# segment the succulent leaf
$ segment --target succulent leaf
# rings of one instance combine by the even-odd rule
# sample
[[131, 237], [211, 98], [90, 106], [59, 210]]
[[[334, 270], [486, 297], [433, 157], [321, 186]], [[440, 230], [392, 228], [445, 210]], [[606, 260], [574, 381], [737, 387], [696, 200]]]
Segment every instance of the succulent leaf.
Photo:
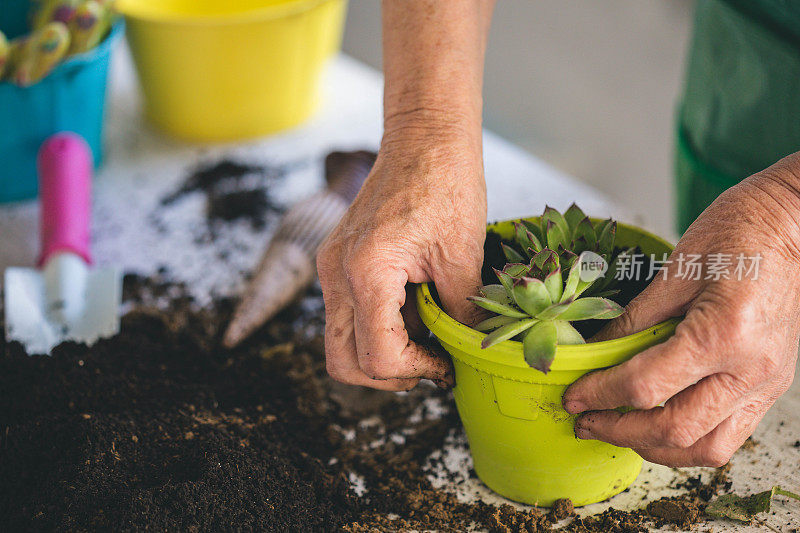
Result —
[[[514, 276], [504, 270], [505, 271], [500, 271], [496, 269], [493, 269], [500, 282], [505, 289], [509, 294], [512, 293], [513, 288]], [[509, 264], [505, 267], [508, 268]]]
[[552, 302], [559, 302], [561, 298], [563, 290], [563, 282], [560, 268], [557, 268], [545, 277], [544, 284], [548, 291]]
[[588, 281], [579, 280], [577, 287], [574, 294], [576, 298], [580, 296], [586, 292], [589, 288], [593, 286], [594, 281]]
[[528, 251], [533, 250], [531, 256], [541, 250], [542, 246], [539, 239], [529, 230], [527, 226], [520, 222], [515, 222], [515, 239], [522, 249]]
[[705, 511], [708, 516], [715, 518], [725, 518], [751, 524], [757, 514], [770, 511], [772, 499], [777, 495], [785, 496], [800, 501], [800, 495], [784, 489], [778, 486], [774, 486], [769, 490], [743, 497], [735, 494], [722, 494], [710, 502]]
[[564, 301], [574, 296], [578, 285], [580, 281], [580, 269], [581, 267], [579, 261], [575, 261], [570, 268], [562, 294], [561, 301]]
[[579, 254], [590, 249], [585, 238], [581, 237], [572, 241], [571, 246], [572, 251], [576, 254]]
[[538, 323], [538, 320], [531, 318], [527, 318], [503, 326], [495, 330], [484, 338], [481, 344], [482, 349], [488, 348], [496, 344], [512, 338], [517, 335], [526, 331], [534, 325]]
[[540, 226], [533, 222], [523, 219], [521, 221], [522, 223], [540, 243], [544, 241]]
[[529, 266], [523, 263], [509, 263], [504, 266], [502, 273], [506, 274], [512, 277], [517, 277], [525, 275], [529, 272]]
[[533, 257], [531, 264], [535, 266], [540, 270], [544, 269], [545, 262], [549, 260], [551, 257], [556, 256], [556, 253], [552, 250], [548, 248], [544, 248]]
[[625, 312], [624, 308], [612, 300], [605, 298], [600, 298], [610, 303], [610, 309], [605, 313], [594, 318], [604, 320], [608, 320], [616, 318], [620, 316]]
[[580, 333], [566, 320], [555, 320], [557, 332], [557, 343], [560, 345], [565, 345], [584, 344], [585, 341]]
[[488, 348], [500, 342], [506, 341], [522, 333], [539, 321], [534, 318], [526, 318], [500, 327], [487, 335], [481, 342], [481, 348]]
[[557, 250], [560, 246], [565, 247], [568, 243], [569, 240], [568, 235], [559, 225], [552, 221], [548, 221], [545, 232], [546, 238], [546, 246], [552, 250]]
[[559, 317], [560, 320], [575, 321], [593, 319], [607, 319], [614, 318], [620, 315], [624, 312], [623, 308], [613, 301], [604, 298], [594, 297], [587, 297], [574, 300], [568, 307]]
[[523, 351], [525, 359], [528, 365], [544, 373], [548, 373], [552, 364], [556, 352], [557, 342], [557, 329], [554, 321], [544, 321], [535, 324], [529, 328], [523, 339]]
[[517, 243], [525, 249], [531, 246], [527, 235], [528, 233], [527, 227], [520, 221], [512, 223], [514, 224], [514, 238]]
[[523, 277], [517, 279], [514, 284], [512, 293], [517, 306], [531, 316], [535, 316], [547, 307], [552, 303], [549, 293], [543, 282], [535, 278]]
[[[541, 218], [541, 225], [543, 236], [546, 236], [548, 232], [548, 226], [550, 222], [557, 226], [561, 230], [561, 234], [566, 238], [570, 235], [570, 229], [567, 221], [562, 214], [550, 206], [546, 206], [543, 214]], [[558, 246], [552, 246], [552, 249], [556, 249]]]
[[559, 317], [563, 313], [568, 309], [571, 303], [573, 303], [573, 299], [569, 299], [563, 302], [554, 303], [536, 315], [536, 318], [543, 320], [552, 320]]
[[542, 266], [542, 273], [545, 277], [550, 274], [556, 270], [560, 268], [560, 262], [557, 254], [553, 253], [545, 261]]
[[559, 255], [560, 267], [564, 270], [569, 270], [574, 263], [578, 256], [574, 252], [567, 250], [564, 253]]
[[599, 292], [593, 295], [597, 297], [606, 298], [613, 296], [614, 296], [620, 293], [620, 290], [614, 289], [615, 290], [610, 290]]
[[571, 235], [575, 235], [576, 229], [581, 221], [588, 218], [580, 208], [573, 202], [568, 209], [564, 212], [564, 217], [568, 224], [571, 231]]
[[616, 231], [616, 222], [610, 219], [606, 221], [598, 235], [598, 253], [604, 256], [608, 260], [613, 249]]
[[518, 318], [499, 315], [487, 319], [477, 324], [474, 328], [475, 329], [482, 332], [486, 332], [491, 331], [498, 328], [519, 320]]
[[598, 239], [597, 234], [589, 218], [586, 217], [580, 221], [577, 226], [573, 237], [575, 241], [580, 243], [583, 247], [581, 251], [593, 249], [597, 243]]
[[596, 234], [600, 234], [605, 226], [609, 223], [610, 219], [605, 219], [603, 220], [599, 220], [595, 222], [593, 222], [593, 225], [595, 229]]
[[521, 263], [525, 261], [524, 257], [511, 247], [505, 244], [506, 243], [501, 243], [501, 246], [507, 261], [514, 263]]
[[529, 231], [527, 234], [528, 239], [532, 245], [526, 249], [533, 252], [529, 254], [532, 256], [542, 250], [544, 247], [538, 238], [534, 234]]
[[501, 304], [483, 297], [470, 296], [466, 299], [489, 311], [505, 316], [519, 318], [527, 318], [529, 315], [510, 306]]
[[482, 287], [481, 291], [482, 295], [486, 298], [505, 305], [509, 305], [513, 304], [513, 300], [503, 285], [497, 284], [490, 284]]

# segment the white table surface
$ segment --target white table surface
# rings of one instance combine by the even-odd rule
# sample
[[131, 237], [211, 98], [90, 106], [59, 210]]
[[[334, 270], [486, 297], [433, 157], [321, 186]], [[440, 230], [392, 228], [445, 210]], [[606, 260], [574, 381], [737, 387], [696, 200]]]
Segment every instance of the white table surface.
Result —
[[[198, 231], [205, 227], [204, 198], [201, 193], [188, 194], [167, 209], [157, 209], [162, 196], [176, 189], [198, 162], [214, 161], [225, 155], [251, 163], [300, 163], [272, 191], [277, 199], [288, 202], [317, 190], [322, 185], [322, 162], [326, 153], [334, 149], [376, 148], [381, 138], [381, 74], [343, 55], [335, 59], [325, 75], [324, 104], [320, 113], [305, 125], [279, 135], [236, 144], [208, 146], [187, 145], [161, 136], [143, 123], [139, 96], [128, 52], [122, 45], [114, 58], [108, 113], [106, 164], [95, 180], [93, 244], [96, 261], [147, 275], [165, 266], [175, 279], [187, 282], [201, 304], [214, 294], [227, 295], [242, 289], [243, 275], [254, 267], [274, 223], [257, 232], [246, 222], [225, 224], [219, 228], [216, 241], [197, 244]], [[488, 131], [483, 135], [490, 221], [540, 213], [546, 203], [564, 209], [574, 200], [590, 214], [628, 220], [627, 211], [586, 185], [558, 171]], [[800, 379], [791, 392], [780, 399], [761, 424], [755, 436], [759, 443], [753, 451], [741, 451], [733, 458], [733, 489], [742, 493], [765, 490], [774, 484], [800, 489], [800, 449], [790, 445], [800, 438]], [[0, 207], [0, 267], [34, 264], [37, 249], [37, 206], [32, 202]], [[688, 469], [678, 472], [664, 467], [648, 464], [630, 491], [607, 502], [582, 508], [581, 514], [591, 514], [611, 505], [621, 509], [639, 507], [646, 500], [677, 492], [668, 487], [675, 480], [704, 470]], [[800, 505], [777, 502], [765, 524], [781, 532], [800, 526]], [[465, 441], [456, 439], [442, 451], [452, 472], [465, 478], [471, 465]], [[461, 496], [496, 502], [504, 501], [477, 482], [470, 479], [457, 487]], [[763, 525], [746, 527], [716, 522], [715, 530], [759, 530]], [[224, 259], [218, 256], [221, 246], [228, 252]]]

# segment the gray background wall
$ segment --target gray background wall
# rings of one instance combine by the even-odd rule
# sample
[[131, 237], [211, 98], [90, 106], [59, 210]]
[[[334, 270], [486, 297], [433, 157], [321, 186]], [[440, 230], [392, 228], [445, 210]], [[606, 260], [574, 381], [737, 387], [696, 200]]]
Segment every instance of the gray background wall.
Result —
[[[486, 62], [484, 120], [487, 127], [565, 171], [597, 187], [638, 214], [640, 222], [665, 235], [673, 234], [671, 155], [674, 105], [681, 85], [684, 55], [689, 35], [693, 1], [684, 0], [499, 0], [495, 11]], [[381, 64], [380, 5], [379, 0], [350, 0], [344, 51], [378, 68]]]

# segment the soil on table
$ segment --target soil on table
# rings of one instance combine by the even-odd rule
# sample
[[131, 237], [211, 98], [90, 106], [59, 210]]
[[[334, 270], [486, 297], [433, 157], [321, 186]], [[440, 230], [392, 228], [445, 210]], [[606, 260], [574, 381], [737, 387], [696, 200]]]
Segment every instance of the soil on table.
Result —
[[[594, 517], [574, 519], [571, 503], [563, 500], [550, 511], [460, 502], [451, 492], [434, 489], [423, 468], [432, 452], [441, 449], [446, 438], [461, 430], [449, 393], [425, 384], [402, 396], [332, 383], [325, 373], [321, 310], [299, 302], [282, 313], [242, 347], [230, 351], [220, 348], [220, 335], [231, 313], [232, 301], [220, 300], [210, 309], [196, 311], [178, 284], [128, 275], [125, 280], [125, 297], [130, 310], [123, 319], [121, 333], [90, 348], [69, 342], [56, 348], [51, 356], [27, 356], [19, 344], [0, 342], [0, 510], [4, 530], [139, 530], [202, 531], [235, 530], [296, 531], [374, 531], [423, 530], [462, 531], [473, 525], [488, 531], [549, 531], [558, 524], [565, 531], [646, 531], [650, 524], [676, 524], [684, 527], [700, 519], [705, 503], [724, 481], [689, 481], [681, 498], [665, 499], [630, 513], [612, 509]], [[442, 408], [435, 412], [428, 406], [431, 400], [441, 399]], [[151, 302], [167, 299], [166, 308], [154, 309]], [[306, 302], [320, 298], [312, 288]], [[390, 434], [401, 434], [403, 439], [385, 439]]]
[[178, 189], [162, 198], [161, 206], [169, 206], [191, 193], [200, 192], [206, 196], [206, 211], [208, 223], [212, 225], [219, 222], [228, 222], [236, 220], [248, 220], [254, 229], [261, 229], [265, 226], [269, 213], [282, 211], [283, 207], [276, 203], [269, 193], [269, 186], [285, 175], [288, 169], [284, 166], [256, 165], [225, 158], [221, 160], [202, 164], [191, 170]]

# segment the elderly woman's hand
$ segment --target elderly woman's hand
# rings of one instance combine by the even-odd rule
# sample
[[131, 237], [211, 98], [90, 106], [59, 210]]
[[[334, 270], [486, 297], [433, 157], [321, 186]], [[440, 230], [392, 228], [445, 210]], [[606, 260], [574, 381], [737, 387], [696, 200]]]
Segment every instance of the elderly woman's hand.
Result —
[[[599, 335], [603, 338], [613, 338], [639, 331], [668, 318], [686, 315], [671, 339], [641, 353], [620, 366], [586, 375], [567, 390], [562, 402], [569, 413], [583, 413], [575, 423], [576, 437], [583, 439], [597, 439], [636, 450], [646, 460], [671, 466], [722, 466], [752, 433], [770, 406], [788, 389], [794, 376], [800, 329], [800, 152], [751, 177], [724, 193], [699, 217], [682, 238], [666, 266], [666, 280], [663, 272], [628, 306], [626, 313]], [[700, 279], [685, 279], [686, 259], [691, 254], [702, 254], [705, 268]], [[745, 270], [736, 270], [741, 253], [745, 261]], [[750, 268], [759, 255], [757, 278]], [[636, 409], [625, 414], [614, 409], [626, 406]], [[727, 280], [720, 264], [729, 260]]]
[[463, 144], [453, 132], [431, 130], [429, 120], [423, 128], [406, 128], [386, 136], [374, 167], [359, 195], [337, 228], [325, 243], [318, 257], [318, 270], [325, 300], [326, 320], [325, 341], [328, 373], [338, 381], [390, 390], [404, 390], [413, 387], [420, 378], [430, 378], [443, 386], [452, 384], [453, 377], [450, 359], [438, 355], [426, 346], [413, 342], [415, 306], [413, 294], [406, 290], [408, 284], [433, 281], [445, 307], [456, 319], [469, 323], [475, 308], [465, 297], [478, 292], [486, 218], [486, 199], [479, 145]]
[[343, 382], [391, 390], [411, 389], [421, 377], [433, 379], [443, 387], [453, 383], [451, 360], [412, 340], [415, 326], [421, 326], [409, 284], [434, 281], [445, 309], [458, 320], [469, 323], [476, 308], [465, 297], [478, 292], [486, 221], [486, 197], [482, 163], [481, 96], [483, 59], [494, 0], [385, 0], [383, 4], [384, 96], [384, 134], [378, 158], [359, 195], [318, 256], [318, 269], [326, 307], [326, 358], [329, 375]]

